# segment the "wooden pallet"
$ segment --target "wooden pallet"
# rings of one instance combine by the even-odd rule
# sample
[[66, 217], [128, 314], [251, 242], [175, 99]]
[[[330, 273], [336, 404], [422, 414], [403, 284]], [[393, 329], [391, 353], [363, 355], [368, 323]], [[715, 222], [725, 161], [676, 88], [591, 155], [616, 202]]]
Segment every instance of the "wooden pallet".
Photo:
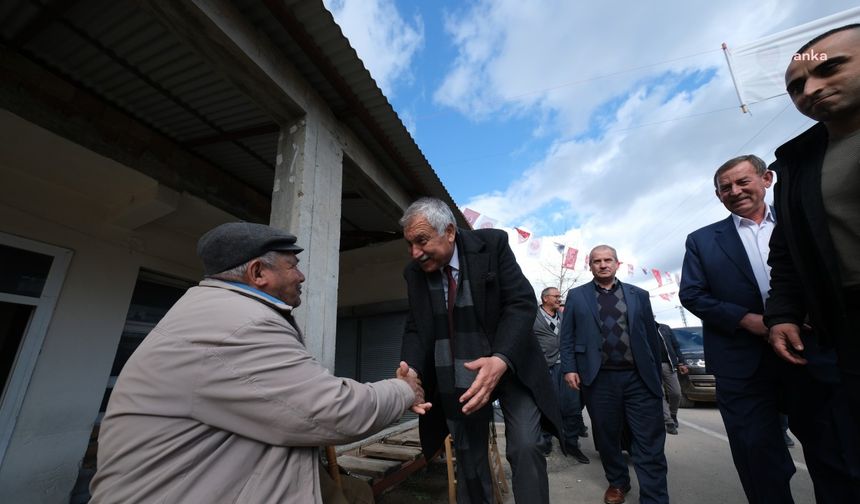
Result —
[[414, 427], [404, 431], [394, 433], [383, 438], [357, 447], [337, 456], [337, 464], [351, 475], [367, 481], [372, 487], [375, 497], [387, 489], [405, 480], [412, 474], [426, 465], [426, 461], [421, 451], [418, 429]]

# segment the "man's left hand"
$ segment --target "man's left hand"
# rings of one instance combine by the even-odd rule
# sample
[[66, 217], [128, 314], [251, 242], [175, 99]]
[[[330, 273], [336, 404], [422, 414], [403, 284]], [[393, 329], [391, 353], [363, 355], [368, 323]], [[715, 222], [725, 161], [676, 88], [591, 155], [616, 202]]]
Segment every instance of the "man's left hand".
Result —
[[460, 403], [467, 403], [462, 407], [462, 412], [467, 415], [477, 411], [489, 401], [496, 386], [507, 369], [507, 365], [501, 358], [494, 356], [483, 357], [464, 364], [464, 367], [469, 370], [478, 372], [474, 381], [467, 391], [459, 398]]
[[678, 372], [683, 375], [685, 375], [689, 373], [689, 369], [687, 365], [685, 364], [679, 364], [677, 367]]

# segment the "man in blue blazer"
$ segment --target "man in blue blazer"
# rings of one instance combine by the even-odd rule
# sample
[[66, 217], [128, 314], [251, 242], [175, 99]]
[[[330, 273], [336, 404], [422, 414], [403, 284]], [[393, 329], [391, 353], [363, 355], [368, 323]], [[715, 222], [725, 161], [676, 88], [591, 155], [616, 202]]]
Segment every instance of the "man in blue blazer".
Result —
[[729, 217], [693, 232], [687, 238], [679, 296], [684, 307], [702, 320], [706, 366], [716, 377], [716, 398], [726, 429], [735, 466], [749, 503], [793, 503], [789, 482], [796, 469], [784, 441], [779, 412], [788, 413], [791, 429], [804, 446], [807, 465], [814, 482], [817, 502], [841, 502], [847, 480], [838, 465], [822, 461], [819, 447], [832, 445], [824, 419], [828, 417], [824, 398], [830, 394], [831, 386], [798, 374], [809, 372], [805, 369], [792, 369], [771, 350], [767, 342], [768, 330], [762, 319], [769, 288], [768, 245], [777, 218], [764, 200], [774, 177], [763, 160], [752, 154], [727, 160], [714, 174], [716, 196], [731, 213]]
[[570, 290], [567, 297], [561, 331], [561, 359], [562, 371], [569, 386], [581, 392], [593, 424], [593, 435], [609, 485], [604, 497], [605, 504], [622, 504], [630, 488], [630, 478], [626, 462], [621, 451], [621, 437], [624, 424], [628, 423], [632, 436], [631, 454], [639, 484], [640, 504], [669, 503], [667, 487], [667, 463], [664, 453], [665, 431], [663, 422], [660, 344], [648, 293], [637, 287], [621, 283], [615, 276], [619, 265], [616, 250], [608, 245], [600, 245], [592, 250], [589, 256], [594, 281]]

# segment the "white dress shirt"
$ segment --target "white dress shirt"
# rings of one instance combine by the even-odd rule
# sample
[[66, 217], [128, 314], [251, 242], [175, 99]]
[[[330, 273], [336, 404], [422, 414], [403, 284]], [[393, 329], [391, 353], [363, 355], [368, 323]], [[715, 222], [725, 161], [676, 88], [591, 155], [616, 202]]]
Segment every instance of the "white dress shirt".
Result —
[[770, 281], [770, 267], [767, 263], [769, 252], [769, 243], [775, 224], [775, 218], [770, 206], [766, 206], [764, 217], [759, 225], [754, 221], [732, 213], [733, 220], [750, 263], [762, 297], [763, 303], [767, 301]]

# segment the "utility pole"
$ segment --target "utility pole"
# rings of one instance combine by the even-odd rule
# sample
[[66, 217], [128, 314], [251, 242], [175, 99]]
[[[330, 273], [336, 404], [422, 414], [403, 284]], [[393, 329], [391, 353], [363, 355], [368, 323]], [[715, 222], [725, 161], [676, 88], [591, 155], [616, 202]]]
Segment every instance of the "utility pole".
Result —
[[680, 305], [676, 306], [676, 308], [678, 308], [680, 312], [680, 314], [684, 327], [688, 327], [684, 308]]

